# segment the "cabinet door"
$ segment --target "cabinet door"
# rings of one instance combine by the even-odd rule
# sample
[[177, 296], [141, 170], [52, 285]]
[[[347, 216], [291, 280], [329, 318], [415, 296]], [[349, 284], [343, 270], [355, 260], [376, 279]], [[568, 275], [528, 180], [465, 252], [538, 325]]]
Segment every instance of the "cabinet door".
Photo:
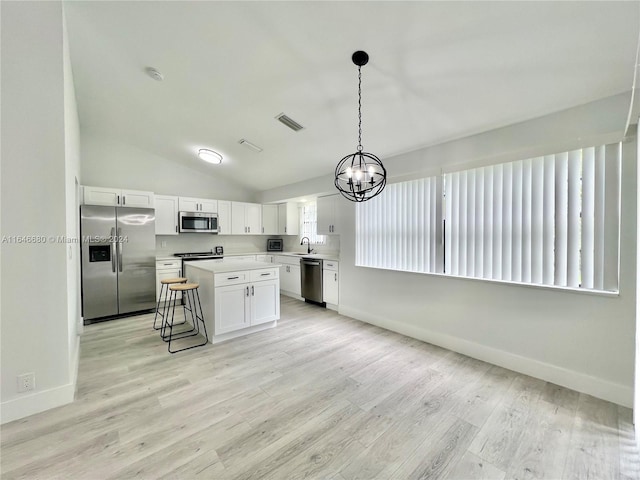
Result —
[[317, 198], [317, 234], [328, 235], [333, 233], [334, 215], [335, 195], [334, 195]]
[[200, 199], [200, 211], [208, 213], [218, 213], [218, 202], [217, 200], [207, 199]]
[[242, 235], [247, 234], [247, 227], [245, 221], [245, 217], [246, 207], [244, 203], [236, 202], [231, 202], [231, 233], [234, 235]]
[[268, 280], [251, 284], [251, 325], [256, 325], [272, 321], [279, 319], [280, 313], [279, 290], [279, 279]]
[[157, 195], [155, 198], [155, 215], [156, 219], [155, 224], [155, 235], [178, 235], [178, 197]]
[[200, 211], [200, 204], [199, 199], [195, 198], [183, 197], [179, 197], [179, 211], [194, 212]]
[[215, 335], [222, 334], [245, 328], [250, 326], [250, 317], [249, 313], [250, 303], [250, 299], [249, 294], [250, 288], [248, 284], [240, 284], [215, 288]]
[[289, 265], [290, 269], [291, 283], [291, 289], [289, 291], [299, 296], [301, 295], [301, 269], [299, 265]]
[[262, 204], [257, 204], [250, 203], [246, 205], [245, 218], [247, 229], [247, 233], [254, 235], [262, 233]]
[[297, 235], [299, 232], [299, 210], [297, 204], [293, 202], [289, 202], [278, 205], [278, 233], [285, 235]]
[[339, 293], [338, 272], [329, 270], [323, 270], [323, 301], [330, 304], [338, 305], [339, 297]]
[[231, 201], [218, 201], [218, 235], [229, 235], [232, 233], [231, 214]]
[[97, 187], [83, 186], [83, 203], [87, 205], [93, 205], [116, 206], [120, 205], [120, 197], [121, 193], [120, 189]]
[[299, 215], [299, 209], [297, 204], [289, 201], [286, 205], [286, 217], [285, 234], [290, 235], [298, 235], [300, 226]]
[[154, 208], [155, 204], [155, 196], [153, 192], [132, 190], [121, 190], [121, 206], [127, 207], [138, 208]]
[[[174, 269], [168, 269], [156, 270], [156, 302], [159, 298], [161, 289], [161, 285], [160, 281], [164, 279], [180, 277], [181, 275], [181, 270], [178, 268]], [[182, 296], [181, 292], [176, 292], [177, 297], [178, 301], [181, 300]], [[167, 294], [167, 298], [169, 298], [169, 294]], [[167, 289], [167, 287], [164, 288]]]
[[292, 275], [290, 272], [290, 265], [281, 265], [279, 274], [280, 282], [281, 289], [288, 292], [291, 292], [293, 288]]
[[262, 233], [270, 235], [277, 234], [278, 232], [278, 213], [279, 205], [262, 205]]

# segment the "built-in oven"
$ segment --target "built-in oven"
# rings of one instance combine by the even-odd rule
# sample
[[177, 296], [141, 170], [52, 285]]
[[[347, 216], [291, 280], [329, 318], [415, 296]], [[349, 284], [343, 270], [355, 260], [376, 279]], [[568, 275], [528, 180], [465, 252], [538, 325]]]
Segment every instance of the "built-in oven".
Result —
[[179, 232], [184, 233], [218, 233], [218, 217], [217, 213], [193, 212], [187, 212], [181, 211], [179, 214]]

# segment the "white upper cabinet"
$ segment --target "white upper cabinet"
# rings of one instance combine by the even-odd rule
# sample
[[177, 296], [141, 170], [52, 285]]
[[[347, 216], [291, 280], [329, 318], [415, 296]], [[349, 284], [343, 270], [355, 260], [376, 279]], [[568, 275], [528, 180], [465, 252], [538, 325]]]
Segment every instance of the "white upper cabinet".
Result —
[[218, 200], [209, 199], [186, 197], [179, 197], [179, 211], [193, 212], [218, 213]]
[[319, 197], [317, 200], [317, 233], [324, 235], [339, 234], [339, 221], [340, 211], [339, 209], [340, 195], [329, 195], [331, 196]]
[[262, 234], [262, 205], [253, 203], [231, 202], [231, 216], [232, 234], [237, 235], [251, 234], [252, 235]]
[[155, 208], [155, 200], [153, 192], [130, 190], [125, 190], [114, 188], [83, 186], [83, 204], [90, 205], [119, 206], [125, 207], [148, 208]]
[[274, 204], [269, 204], [267, 205], [262, 205], [262, 233], [270, 235], [279, 234], [278, 225], [278, 205]]
[[278, 204], [278, 234], [287, 235], [299, 235], [299, 210], [297, 204], [293, 202], [286, 202], [288, 203]]
[[178, 235], [178, 197], [174, 196], [156, 195], [155, 198], [155, 215], [156, 219], [155, 224], [156, 235]]
[[218, 235], [229, 235], [232, 233], [231, 210], [231, 201], [218, 200]]

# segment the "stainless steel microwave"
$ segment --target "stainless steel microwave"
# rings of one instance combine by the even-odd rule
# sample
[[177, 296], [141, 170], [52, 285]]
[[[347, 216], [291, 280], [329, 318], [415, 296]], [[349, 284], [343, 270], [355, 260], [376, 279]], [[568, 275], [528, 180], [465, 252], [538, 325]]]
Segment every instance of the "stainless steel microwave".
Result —
[[179, 232], [190, 233], [218, 233], [218, 217], [217, 213], [193, 212], [181, 212], [179, 214]]

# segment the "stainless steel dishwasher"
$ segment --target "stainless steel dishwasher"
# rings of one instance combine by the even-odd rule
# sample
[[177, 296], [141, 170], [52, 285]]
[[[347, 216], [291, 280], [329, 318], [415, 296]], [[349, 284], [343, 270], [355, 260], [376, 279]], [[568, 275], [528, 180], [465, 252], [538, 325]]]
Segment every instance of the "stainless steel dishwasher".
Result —
[[309, 258], [301, 258], [300, 262], [301, 270], [301, 292], [306, 301], [324, 305], [323, 300], [323, 290], [322, 285], [323, 281], [322, 264], [322, 260]]

